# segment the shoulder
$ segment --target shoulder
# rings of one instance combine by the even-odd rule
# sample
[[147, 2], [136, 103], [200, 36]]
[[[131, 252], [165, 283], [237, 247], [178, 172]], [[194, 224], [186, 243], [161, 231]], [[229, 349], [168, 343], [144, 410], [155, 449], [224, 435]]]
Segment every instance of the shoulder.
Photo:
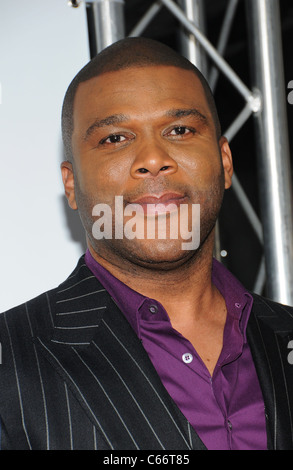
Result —
[[258, 306], [260, 309], [261, 307], [265, 310], [263, 311], [267, 310], [273, 312], [279, 312], [285, 316], [289, 315], [292, 319], [293, 310], [293, 306], [291, 306], [278, 302], [275, 301], [266, 297], [253, 293], [252, 292], [252, 296], [254, 300], [254, 304]]
[[34, 298], [22, 304], [12, 308], [0, 314], [0, 325], [3, 325], [0, 329], [0, 338], [7, 335], [12, 335], [17, 330], [21, 332], [21, 337], [26, 336], [26, 333], [29, 334], [33, 324], [39, 324], [39, 329], [50, 325], [50, 303], [54, 297], [56, 289], [52, 289], [52, 290], [45, 292]]
[[265, 297], [253, 294], [254, 301], [250, 316], [248, 323], [248, 336], [252, 342], [254, 339], [259, 345], [262, 341], [266, 345], [267, 349], [274, 350], [274, 344], [278, 348], [274, 351], [277, 356], [282, 349], [284, 355], [284, 359], [286, 362], [286, 355], [293, 339], [293, 307], [279, 303]]
[[286, 324], [292, 328], [293, 328], [293, 307], [288, 305], [283, 304], [272, 300], [263, 296], [254, 293], [252, 294], [253, 300], [253, 307], [252, 311], [257, 317], [270, 320], [270, 321], [274, 319]]
[[[50, 307], [50, 301], [55, 295], [55, 289], [39, 295], [35, 298], [4, 312], [0, 314], [0, 335], [1, 357], [0, 374], [1, 382], [6, 384], [5, 387], [11, 394], [17, 384], [14, 380], [19, 380], [20, 371], [26, 370], [25, 374], [30, 377], [30, 369], [28, 369], [28, 365], [32, 366], [35, 362], [35, 353], [34, 338], [36, 335], [47, 336], [52, 330], [52, 323]], [[3, 404], [1, 397], [0, 401], [1, 409]]]
[[[58, 301], [58, 294], [62, 291], [66, 291], [67, 286], [79, 281], [79, 272], [87, 270], [90, 272], [84, 262], [84, 256], [82, 256], [73, 272], [68, 277], [66, 280], [54, 288], [42, 293], [34, 298], [27, 301], [4, 312], [0, 313], [0, 339], [1, 345], [4, 337], [11, 338], [16, 335], [21, 342], [21, 339], [29, 336], [42, 335], [53, 327], [55, 306]], [[88, 275], [83, 273], [84, 276]]]

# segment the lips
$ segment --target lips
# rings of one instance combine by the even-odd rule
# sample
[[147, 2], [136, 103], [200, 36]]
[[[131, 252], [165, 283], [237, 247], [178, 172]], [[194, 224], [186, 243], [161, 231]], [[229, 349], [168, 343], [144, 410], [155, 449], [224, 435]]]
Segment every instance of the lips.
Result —
[[145, 195], [131, 202], [133, 204], [166, 204], [183, 200], [186, 197], [183, 195], [178, 193], [170, 192], [171, 193], [166, 193], [162, 195]]
[[157, 214], [176, 211], [180, 205], [188, 202], [186, 196], [180, 193], [168, 192], [170, 193], [165, 193], [161, 195], [145, 195], [131, 202], [132, 205], [142, 206], [144, 213], [151, 214]]

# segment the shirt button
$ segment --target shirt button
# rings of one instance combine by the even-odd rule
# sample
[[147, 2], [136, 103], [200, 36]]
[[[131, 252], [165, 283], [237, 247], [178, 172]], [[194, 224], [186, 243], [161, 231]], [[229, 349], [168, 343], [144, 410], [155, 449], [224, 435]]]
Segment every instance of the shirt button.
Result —
[[157, 313], [158, 311], [158, 307], [156, 305], [152, 305], [149, 307], [149, 311], [153, 314]]
[[193, 357], [192, 354], [188, 353], [184, 353], [182, 356], [182, 359], [184, 363], [188, 364], [192, 362], [193, 361]]
[[239, 303], [235, 303], [235, 307], [238, 308], [242, 307], [241, 306], [241, 304]]
[[231, 432], [232, 430], [232, 426], [233, 428], [231, 421], [229, 420], [227, 420], [228, 427]]

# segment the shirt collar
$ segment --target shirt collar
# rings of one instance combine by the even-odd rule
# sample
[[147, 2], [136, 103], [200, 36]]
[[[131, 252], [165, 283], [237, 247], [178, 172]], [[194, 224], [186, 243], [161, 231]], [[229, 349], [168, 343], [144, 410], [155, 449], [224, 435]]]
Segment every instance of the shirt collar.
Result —
[[126, 317], [129, 322], [136, 333], [138, 333], [138, 321], [136, 313], [144, 302], [145, 297], [132, 289], [114, 276], [106, 269], [97, 262], [92, 256], [89, 250], [87, 250], [85, 256], [85, 263], [108, 292], [116, 304]]
[[222, 295], [225, 300], [228, 314], [239, 320], [239, 324], [240, 330], [244, 337], [246, 343], [246, 329], [251, 310], [252, 309], [253, 299], [252, 295], [247, 291], [237, 278], [221, 263], [215, 259], [213, 259], [212, 274], [212, 281]]

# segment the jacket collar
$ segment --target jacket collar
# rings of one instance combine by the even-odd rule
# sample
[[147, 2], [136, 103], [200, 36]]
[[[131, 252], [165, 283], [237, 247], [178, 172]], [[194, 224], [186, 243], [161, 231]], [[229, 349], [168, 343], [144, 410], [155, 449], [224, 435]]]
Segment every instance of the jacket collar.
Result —
[[50, 292], [50, 301], [53, 325], [50, 337], [38, 337], [34, 339], [36, 345], [69, 386], [91, 421], [99, 429], [111, 449], [205, 449], [205, 447], [169, 395], [164, 387], [140, 341], [125, 318], [109, 295], [87, 267], [82, 256], [73, 274], [55, 291]]
[[265, 404], [265, 409], [267, 422], [268, 444], [268, 449], [277, 449], [284, 450], [293, 449], [293, 428], [292, 424], [293, 396], [293, 366], [289, 359], [290, 350], [289, 346], [293, 338], [293, 308], [282, 305], [254, 294], [253, 293], [254, 300], [253, 307], [248, 324], [247, 333], [247, 337], [262, 391]]

